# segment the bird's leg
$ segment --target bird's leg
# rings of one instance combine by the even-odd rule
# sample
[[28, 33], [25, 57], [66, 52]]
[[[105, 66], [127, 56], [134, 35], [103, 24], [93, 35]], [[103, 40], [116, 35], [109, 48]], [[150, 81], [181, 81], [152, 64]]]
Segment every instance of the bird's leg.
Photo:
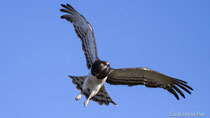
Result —
[[83, 89], [81, 89], [81, 92], [76, 96], [75, 100], [80, 100], [81, 98], [81, 94], [83, 94]]
[[84, 101], [84, 105], [86, 108], [88, 104], [90, 99], [92, 98], [91, 94], [85, 102]]
[[80, 100], [81, 98], [81, 93], [77, 95], [75, 99], [76, 100]]
[[97, 94], [97, 92], [99, 91], [95, 90], [95, 87], [93, 90], [86, 101], [84, 103], [85, 108], [88, 104], [89, 102], [89, 101], [93, 96]]
[[89, 99], [87, 99], [84, 103], [84, 105], [86, 108], [89, 102]]

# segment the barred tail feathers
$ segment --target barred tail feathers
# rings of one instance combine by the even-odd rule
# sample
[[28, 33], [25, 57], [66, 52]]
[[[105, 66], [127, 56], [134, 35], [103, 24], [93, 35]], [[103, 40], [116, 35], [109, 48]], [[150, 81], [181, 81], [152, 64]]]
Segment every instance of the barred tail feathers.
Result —
[[85, 79], [87, 76], [74, 76], [68, 75], [72, 80], [72, 81], [76, 86], [77, 89], [81, 91], [82, 91], [82, 87]]

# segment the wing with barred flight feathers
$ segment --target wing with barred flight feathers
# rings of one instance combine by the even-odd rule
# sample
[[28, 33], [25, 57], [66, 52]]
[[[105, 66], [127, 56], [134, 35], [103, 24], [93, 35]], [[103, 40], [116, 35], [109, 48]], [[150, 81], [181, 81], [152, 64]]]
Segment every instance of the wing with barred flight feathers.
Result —
[[[100, 105], [105, 104], [105, 105], [109, 105], [109, 103], [111, 103], [115, 105], [117, 105], [111, 98], [107, 92], [104, 86], [104, 84], [100, 89], [98, 93], [90, 99], [92, 100], [100, 104]], [[70, 76], [69, 74], [69, 77], [73, 80], [71, 81], [75, 84], [77, 89], [81, 91], [82, 89], [83, 83], [85, 79], [87, 76]], [[84, 93], [86, 97], [87, 99], [90, 93]]]
[[171, 93], [179, 100], [179, 97], [177, 93], [175, 92], [178, 92], [184, 99], [185, 97], [185, 96], [179, 88], [183, 89], [185, 91], [190, 94], [192, 93], [188, 90], [193, 90], [189, 85], [188, 87], [187, 82], [174, 78], [168, 76], [153, 70], [146, 68], [122, 68], [120, 69], [112, 69], [111, 72], [106, 81], [107, 83], [115, 85], [126, 85], [130, 86], [137, 85], [144, 85], [147, 87], [157, 88], [161, 88], [165, 89]]
[[98, 59], [96, 46], [94, 34], [93, 29], [84, 16], [83, 16], [74, 9], [71, 5], [68, 4], [64, 5], [62, 4], [60, 5], [66, 9], [60, 9], [60, 11], [67, 13], [69, 14], [63, 15], [60, 17], [63, 19], [65, 19], [73, 24], [73, 25], [78, 37], [81, 39], [82, 44], [82, 48], [84, 52], [86, 59], [86, 61], [88, 69], [90, 69], [91, 65]]

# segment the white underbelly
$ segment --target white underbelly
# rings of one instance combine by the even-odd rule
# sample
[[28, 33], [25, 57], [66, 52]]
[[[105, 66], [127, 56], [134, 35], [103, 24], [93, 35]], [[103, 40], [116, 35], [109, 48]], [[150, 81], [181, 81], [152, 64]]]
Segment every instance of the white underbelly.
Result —
[[98, 79], [94, 76], [91, 74], [91, 71], [85, 80], [83, 84], [82, 90], [83, 92], [91, 94], [92, 92], [95, 96], [97, 94], [100, 89], [103, 85], [107, 78], [106, 76], [104, 79]]

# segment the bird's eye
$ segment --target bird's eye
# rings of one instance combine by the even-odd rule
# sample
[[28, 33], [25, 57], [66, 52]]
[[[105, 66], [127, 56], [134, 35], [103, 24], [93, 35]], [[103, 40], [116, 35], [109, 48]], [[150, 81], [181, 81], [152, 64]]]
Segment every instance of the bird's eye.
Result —
[[101, 65], [104, 66], [105, 65], [102, 61]]

